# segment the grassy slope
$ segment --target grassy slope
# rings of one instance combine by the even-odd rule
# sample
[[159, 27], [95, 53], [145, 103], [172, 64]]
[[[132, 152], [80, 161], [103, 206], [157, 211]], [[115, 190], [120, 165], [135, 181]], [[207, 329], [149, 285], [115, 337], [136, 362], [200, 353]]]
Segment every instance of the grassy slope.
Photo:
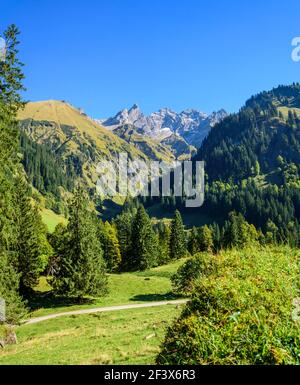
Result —
[[[90, 136], [96, 143], [99, 149], [105, 153], [108, 153], [108, 147], [114, 144], [116, 148], [120, 148], [123, 146], [128, 147], [123, 141], [111, 132], [100, 126], [82, 114], [70, 104], [58, 101], [50, 100], [47, 101], [28, 103], [23, 111], [20, 112], [18, 117], [20, 121], [30, 119], [37, 121], [45, 121], [54, 122], [58, 125], [57, 129], [63, 140], [65, 140], [66, 136], [60, 129], [61, 124], [75, 127], [81, 134]], [[39, 137], [38, 133], [34, 133], [35, 139], [43, 140], [43, 138]], [[136, 153], [135, 149], [131, 148], [129, 149]], [[49, 132], [50, 136], [53, 133]]]
[[23, 129], [30, 137], [33, 140], [40, 144], [46, 144], [64, 160], [70, 155], [78, 157], [83, 161], [82, 169], [84, 178], [88, 186], [94, 187], [98, 177], [96, 170], [98, 162], [102, 160], [116, 160], [116, 154], [123, 152], [128, 154], [129, 157], [136, 158], [147, 159], [146, 155], [132, 145], [129, 144], [108, 130], [100, 126], [69, 104], [64, 102], [50, 100], [40, 102], [28, 103], [23, 111], [20, 112], [18, 117], [21, 123]]
[[136, 148], [137, 148], [145, 154], [146, 154], [148, 158], [158, 161], [164, 161], [169, 162], [175, 158], [169, 146], [165, 146], [160, 143], [156, 140], [148, 137], [144, 135], [140, 134], [131, 126], [126, 125], [115, 130], [112, 132], [127, 142], [131, 144]]
[[47, 227], [49, 232], [52, 233], [55, 229], [55, 228], [59, 223], [63, 223], [66, 224], [66, 219], [62, 216], [56, 214], [51, 210], [49, 210], [44, 208], [41, 210], [41, 214], [43, 222], [45, 223]]
[[48, 291], [52, 289], [47, 285], [45, 277], [41, 281], [36, 296], [30, 303], [33, 310], [29, 316], [36, 317], [58, 312], [105, 306], [141, 303], [148, 301], [159, 301], [173, 298], [171, 294], [171, 287], [170, 278], [172, 274], [176, 272], [178, 268], [185, 260], [180, 260], [168, 265], [156, 268], [146, 272], [128, 273], [116, 275], [116, 274], [109, 275], [108, 281], [109, 285], [109, 294], [103, 298], [99, 298], [81, 305], [68, 301], [64, 298], [53, 298]]
[[290, 364], [299, 364], [300, 350], [300, 323], [294, 318], [299, 315], [296, 304], [299, 297], [299, 265], [300, 249], [292, 249], [287, 246], [272, 246], [268, 247], [250, 246], [242, 250], [226, 250], [217, 255], [211, 256], [203, 264], [206, 268], [196, 285], [196, 291], [185, 315], [173, 325], [164, 344], [165, 349], [162, 353], [161, 362], [168, 364], [233, 365]]
[[[99, 314], [65, 317], [32, 325], [23, 325], [17, 328], [18, 345], [7, 347], [0, 351], [0, 365], [5, 364], [150, 364], [154, 362], [167, 327], [175, 318], [179, 316], [181, 307], [171, 305], [158, 308], [141, 309]], [[169, 299], [171, 290], [170, 277], [185, 260], [181, 260], [165, 266], [153, 269], [147, 272], [142, 272], [109, 276], [110, 293], [107, 297], [96, 300], [92, 303], [80, 306], [69, 306], [63, 301], [54, 301], [42, 295], [50, 289], [43, 278], [39, 287], [40, 292], [36, 299], [44, 308], [34, 311], [31, 315], [36, 316], [74, 309], [99, 306], [136, 303], [140, 303], [165, 299]]]
[[278, 110], [282, 112], [283, 116], [286, 118], [288, 117], [288, 113], [291, 109], [292, 113], [294, 110], [299, 117], [300, 117], [300, 109], [298, 108], [293, 108], [283, 107], [279, 107]]
[[[28, 120], [54, 122], [56, 126], [55, 130], [43, 127], [35, 128], [33, 132], [29, 132], [31, 137], [41, 143], [50, 139], [55, 133], [63, 144], [68, 138], [68, 136], [61, 127], [64, 125], [76, 128], [77, 134], [80, 138], [81, 143], [87, 143], [91, 140], [95, 143], [97, 148], [101, 153], [109, 158], [115, 157], [115, 153], [126, 152], [132, 158], [138, 157], [146, 160], [148, 156], [134, 144], [130, 144], [105, 128], [99, 125], [68, 103], [54, 100], [28, 103], [23, 111], [20, 112], [18, 117], [20, 121], [24, 121]], [[174, 157], [169, 149], [153, 141], [149, 140], [149, 147], [153, 147], [153, 150], [158, 158], [165, 160], [169, 160]], [[74, 151], [78, 150], [78, 146], [72, 139], [67, 145], [69, 149]]]
[[153, 364], [167, 327], [180, 313], [180, 308], [171, 305], [161, 308], [130, 310], [111, 313], [89, 315], [68, 317], [50, 321], [35, 325], [22, 326], [18, 328], [17, 333], [20, 344], [0, 350], [0, 365], [9, 364], [52, 364]]

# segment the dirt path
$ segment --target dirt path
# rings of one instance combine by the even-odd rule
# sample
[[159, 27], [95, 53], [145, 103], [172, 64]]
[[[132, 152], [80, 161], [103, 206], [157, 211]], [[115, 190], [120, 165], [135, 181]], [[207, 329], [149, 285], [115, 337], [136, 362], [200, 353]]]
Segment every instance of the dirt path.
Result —
[[91, 309], [78, 310], [74, 311], [58, 313], [34, 318], [24, 321], [26, 325], [39, 323], [45, 321], [66, 316], [79, 315], [90, 314], [106, 312], [110, 312], [124, 310], [134, 309], [147, 308], [163, 306], [170, 305], [180, 305], [188, 302], [187, 298], [182, 300], [166, 301], [157, 302], [153, 302], [144, 304], [122, 305], [118, 306], [102, 307]]

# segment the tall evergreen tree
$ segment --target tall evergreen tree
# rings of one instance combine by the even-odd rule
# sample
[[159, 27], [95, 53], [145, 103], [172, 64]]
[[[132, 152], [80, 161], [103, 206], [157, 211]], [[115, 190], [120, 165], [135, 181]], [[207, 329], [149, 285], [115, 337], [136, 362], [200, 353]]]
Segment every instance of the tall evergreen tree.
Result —
[[186, 239], [184, 227], [182, 219], [180, 212], [177, 209], [175, 212], [174, 218], [171, 225], [170, 246], [170, 259], [172, 260], [179, 259], [186, 256]]
[[52, 248], [52, 254], [49, 259], [47, 270], [47, 275], [51, 276], [50, 280], [52, 281], [53, 277], [58, 273], [59, 267], [59, 263], [60, 255], [63, 255], [67, 239], [67, 228], [63, 223], [59, 223], [55, 228], [54, 232], [48, 236], [49, 242]]
[[103, 257], [103, 253], [98, 235], [96, 220], [95, 216], [88, 210], [88, 200], [82, 188], [78, 187], [75, 192], [69, 208], [70, 215], [67, 230], [67, 237], [66, 242], [59, 259], [59, 268], [54, 279], [54, 288], [59, 293], [76, 297], [81, 300], [85, 295], [99, 296], [105, 294], [107, 290], [107, 279], [105, 273], [105, 263]]
[[213, 237], [211, 229], [206, 225], [199, 229], [199, 233], [198, 237], [199, 241], [199, 250], [202, 252], [211, 252], [213, 248]]
[[20, 96], [20, 92], [23, 88], [22, 81], [24, 77], [22, 70], [22, 66], [17, 57], [18, 36], [19, 32], [15, 26], [11, 26], [3, 33], [7, 46], [5, 61], [0, 61], [0, 296], [6, 301], [7, 315], [6, 322], [15, 322], [21, 318], [25, 311], [25, 307], [19, 295], [20, 278], [13, 263], [15, 262], [14, 253], [14, 247], [16, 236], [16, 225], [14, 222], [14, 216], [15, 208], [13, 204], [14, 188], [14, 177], [18, 172], [18, 164], [19, 160], [18, 155], [18, 129], [16, 117], [18, 109], [23, 106], [23, 102]]
[[[15, 24], [9, 26], [4, 33], [4, 37], [6, 42], [6, 55], [5, 60], [0, 62], [0, 103], [3, 103], [8, 112], [15, 117], [18, 111], [24, 104], [19, 91], [25, 90], [23, 85], [24, 75], [22, 69], [23, 65], [18, 58], [18, 46], [19, 44], [18, 37], [20, 33]], [[12, 142], [14, 143], [15, 134], [14, 132]]]
[[160, 224], [158, 228], [158, 233], [159, 253], [158, 262], [160, 266], [169, 262], [170, 254], [170, 248], [169, 250], [170, 244], [170, 226], [162, 222], [160, 222]]
[[253, 225], [249, 224], [245, 219], [242, 214], [237, 214], [233, 211], [229, 216], [229, 220], [225, 222], [224, 239], [224, 246], [227, 248], [232, 248], [234, 247], [243, 248], [250, 243], [255, 242], [259, 239], [259, 234]]
[[108, 271], [114, 273], [120, 271], [121, 261], [121, 255], [119, 242], [117, 236], [117, 231], [114, 225], [112, 225], [108, 222], [105, 222], [103, 229], [104, 233], [102, 238], [103, 240], [103, 244], [104, 258], [106, 262]]
[[20, 91], [24, 89], [22, 82], [24, 76], [22, 72], [22, 65], [17, 58], [18, 48], [18, 36], [19, 32], [15, 25], [11, 25], [4, 33], [7, 47], [5, 60], [0, 62], [0, 248], [9, 249], [14, 234], [13, 225], [13, 216], [14, 208], [12, 204], [12, 200], [14, 185], [13, 179], [18, 170], [18, 146], [19, 138], [18, 134], [17, 111], [23, 106], [23, 102], [20, 96]]
[[37, 208], [34, 207], [29, 196], [29, 189], [25, 181], [22, 177], [17, 177], [15, 181], [15, 194], [14, 198], [15, 216], [14, 218], [16, 234], [14, 245], [15, 261], [16, 270], [20, 275], [20, 289], [23, 294], [38, 283], [38, 279], [45, 266], [44, 262], [42, 258], [45, 252], [45, 245], [47, 244], [46, 235], [46, 230], [42, 223], [40, 215]]
[[0, 299], [5, 299], [5, 319], [1, 322], [11, 324], [15, 324], [22, 319], [22, 318], [26, 313], [25, 304], [19, 295], [19, 276], [16, 272], [6, 255], [2, 253], [0, 256]]
[[193, 227], [188, 236], [188, 250], [189, 252], [192, 256], [199, 252], [199, 241], [198, 232], [196, 227]]
[[140, 205], [137, 212], [133, 222], [132, 233], [131, 252], [129, 266], [131, 270], [140, 270], [142, 271], [148, 269], [157, 265], [158, 253], [158, 244], [157, 237], [153, 229], [152, 225], [151, 220], [142, 205]]
[[219, 225], [216, 223], [214, 223], [211, 227], [212, 234], [213, 238], [214, 251], [216, 252], [220, 251], [221, 247], [221, 241], [222, 237]]
[[132, 230], [133, 214], [128, 210], [126, 210], [118, 216], [114, 222], [117, 230], [117, 234], [120, 248], [122, 264], [121, 268], [124, 272], [130, 269], [130, 258], [131, 248]]
[[238, 245], [239, 241], [239, 228], [238, 219], [236, 213], [230, 213], [229, 218], [229, 222], [228, 220], [225, 224], [224, 237], [224, 246], [227, 248], [231, 248]]

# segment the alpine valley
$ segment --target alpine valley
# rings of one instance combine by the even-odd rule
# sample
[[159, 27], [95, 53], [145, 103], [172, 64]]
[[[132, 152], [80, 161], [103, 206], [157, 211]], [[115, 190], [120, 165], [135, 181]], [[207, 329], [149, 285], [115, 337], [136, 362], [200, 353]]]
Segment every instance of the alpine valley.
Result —
[[189, 159], [197, 153], [197, 148], [213, 127], [227, 115], [224, 110], [209, 115], [195, 110], [187, 110], [178, 114], [168, 109], [164, 109], [145, 117], [136, 104], [130, 110], [124, 109], [112, 118], [103, 120], [93, 119], [82, 110], [65, 101], [48, 100], [44, 101], [27, 103], [24, 109], [20, 111], [18, 117], [21, 129], [21, 147], [23, 154], [23, 164], [30, 182], [37, 191], [42, 194], [41, 200], [45, 205], [46, 209], [50, 209], [59, 214], [64, 214], [64, 206], [77, 180], [81, 180], [88, 190], [92, 201], [97, 205], [97, 199], [95, 195], [95, 189], [97, 178], [96, 168], [99, 161], [103, 159], [116, 162], [120, 152], [127, 152], [129, 159], [155, 160], [170, 163], [176, 159], [183, 160]]
[[[300, 366], [300, 86], [296, 60], [291, 62], [289, 47], [292, 26], [297, 24], [297, 4], [243, 4], [209, 4], [216, 2], [149, 1], [83, 2], [72, 8], [63, 2], [44, 0], [42, 7], [25, 0], [3, 2], [3, 24], [14, 18], [24, 27], [24, 41], [15, 23], [0, 31], [0, 365], [34, 365], [96, 365], [99, 378], [125, 383], [137, 383], [153, 379], [195, 380], [198, 366]], [[149, 371], [126, 368], [122, 365], [147, 365]], [[273, 44], [279, 41], [283, 43], [281, 49]], [[209, 112], [200, 111], [205, 103]], [[163, 365], [163, 370], [149, 365]], [[154, 103], [160, 107], [148, 109]]]

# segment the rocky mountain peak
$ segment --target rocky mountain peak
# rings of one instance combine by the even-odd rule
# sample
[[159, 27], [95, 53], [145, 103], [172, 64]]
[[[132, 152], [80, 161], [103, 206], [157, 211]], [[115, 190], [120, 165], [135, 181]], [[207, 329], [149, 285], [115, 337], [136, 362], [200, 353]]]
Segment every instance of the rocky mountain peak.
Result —
[[187, 109], [179, 113], [176, 112], [166, 107], [161, 109], [146, 116], [142, 113], [137, 104], [134, 104], [129, 110], [125, 109], [119, 112], [115, 117], [102, 121], [102, 124], [109, 129], [113, 130], [125, 124], [133, 125], [139, 133], [157, 140], [161, 141], [175, 134], [181, 137], [189, 144], [197, 147], [200, 146], [203, 140], [208, 134], [211, 128], [217, 123], [227, 116], [227, 113], [223, 110], [209, 114], [193, 109]]

